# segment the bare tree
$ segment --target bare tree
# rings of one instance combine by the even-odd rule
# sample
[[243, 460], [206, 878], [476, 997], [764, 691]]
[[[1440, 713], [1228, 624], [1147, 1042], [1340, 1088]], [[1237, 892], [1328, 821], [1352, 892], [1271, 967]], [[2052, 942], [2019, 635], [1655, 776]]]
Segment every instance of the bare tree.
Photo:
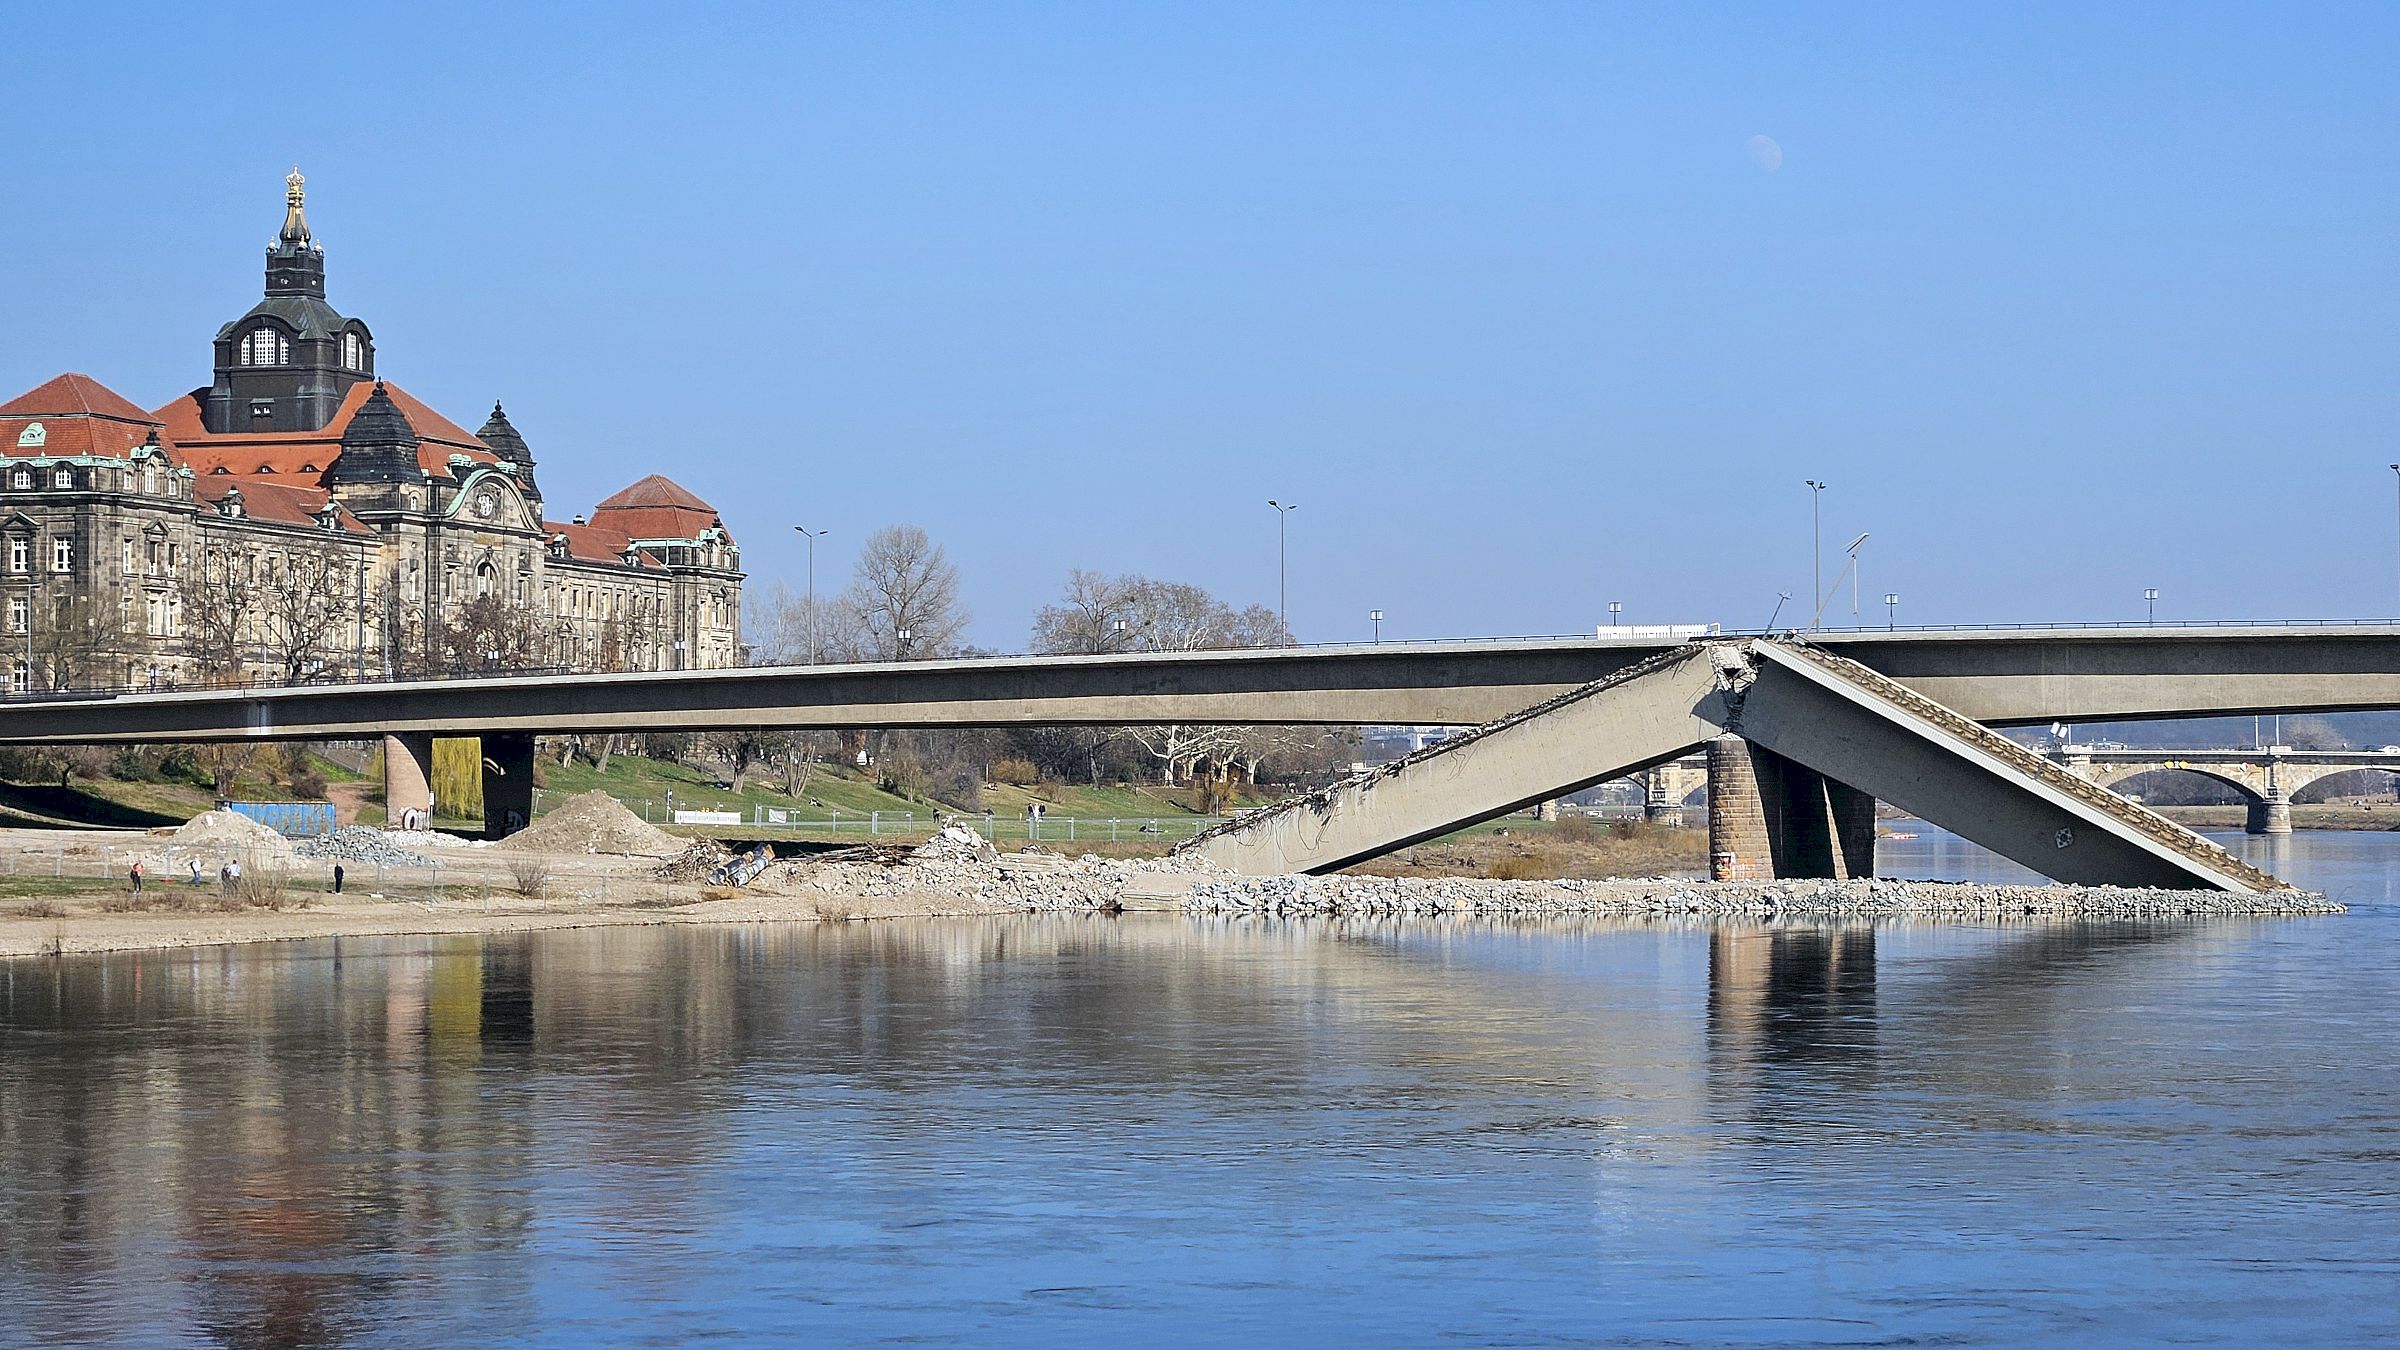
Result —
[[178, 598], [185, 636], [185, 649], [203, 680], [221, 681], [238, 678], [245, 672], [254, 634], [262, 622], [263, 596], [256, 582], [255, 558], [213, 546], [178, 578]]
[[34, 607], [40, 617], [31, 634], [32, 666], [28, 678], [38, 686], [57, 691], [103, 683], [115, 657], [127, 646], [124, 622], [96, 599], [84, 596], [61, 596], [54, 604]]
[[291, 682], [322, 669], [339, 650], [339, 641], [355, 611], [352, 579], [341, 555], [328, 546], [295, 549], [270, 558], [254, 572], [263, 660], [279, 670], [284, 681]]
[[969, 617], [960, 600], [958, 572], [920, 526], [895, 524], [875, 531], [865, 541], [850, 585], [836, 604], [842, 612], [833, 626], [846, 655], [852, 659], [893, 661], [949, 655]]

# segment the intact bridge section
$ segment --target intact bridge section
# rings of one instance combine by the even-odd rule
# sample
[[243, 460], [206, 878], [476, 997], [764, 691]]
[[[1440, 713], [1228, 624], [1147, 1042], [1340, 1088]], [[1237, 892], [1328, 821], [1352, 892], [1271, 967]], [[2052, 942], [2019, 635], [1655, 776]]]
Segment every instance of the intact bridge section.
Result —
[[2400, 774], [2400, 751], [2297, 751], [2283, 745], [2252, 749], [2105, 749], [2071, 744], [2050, 752], [2048, 757], [2087, 782], [2113, 789], [2134, 778], [2162, 771], [2192, 772], [2229, 786], [2241, 794], [2248, 809], [2247, 832], [2254, 834], [2282, 834], [2292, 832], [2292, 805], [2295, 795], [2316, 782], [2342, 774], [2366, 771]]

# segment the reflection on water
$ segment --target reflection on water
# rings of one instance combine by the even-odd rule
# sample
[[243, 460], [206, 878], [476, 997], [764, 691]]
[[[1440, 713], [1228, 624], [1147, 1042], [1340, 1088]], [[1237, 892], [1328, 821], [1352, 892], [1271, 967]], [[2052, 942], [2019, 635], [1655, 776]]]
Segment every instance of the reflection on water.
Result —
[[937, 1344], [1311, 1343], [1347, 1339], [1659, 1343], [2390, 1340], [2400, 1139], [2395, 921], [2379, 913], [2323, 920], [2001, 926], [1351, 925], [1049, 918], [285, 944], [0, 965], [0, 1261], [19, 1342], [278, 1346], [912, 1339]]

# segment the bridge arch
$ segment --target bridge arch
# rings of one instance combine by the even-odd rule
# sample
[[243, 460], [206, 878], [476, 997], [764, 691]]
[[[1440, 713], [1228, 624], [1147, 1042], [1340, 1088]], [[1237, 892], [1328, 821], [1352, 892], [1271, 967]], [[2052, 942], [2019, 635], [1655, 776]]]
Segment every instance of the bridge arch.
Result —
[[2090, 780], [2123, 796], [2141, 795], [2138, 790], [2128, 791], [2129, 786], [2142, 779], [2188, 774], [2212, 781], [2233, 790], [2244, 805], [2263, 803], [2268, 795], [2260, 786], [2223, 771], [2197, 764], [2131, 764], [2127, 765], [2095, 765]]
[[2400, 769], [2376, 765], [2332, 765], [2317, 771], [2301, 771], [2292, 775], [2290, 793], [2293, 802], [2302, 802], [2304, 792], [2311, 793], [2305, 800], [2313, 802], [2325, 800], [2326, 791], [2316, 791], [2320, 786], [2330, 790], [2350, 786], [2333, 780], [2351, 779], [2360, 784], [2387, 787], [2393, 786], [2393, 780], [2400, 779]]

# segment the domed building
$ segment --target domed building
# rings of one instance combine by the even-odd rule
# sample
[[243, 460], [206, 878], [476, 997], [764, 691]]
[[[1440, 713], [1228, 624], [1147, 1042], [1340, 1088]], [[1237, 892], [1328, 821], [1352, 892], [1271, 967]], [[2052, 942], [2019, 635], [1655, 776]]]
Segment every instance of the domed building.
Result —
[[658, 670], [739, 664], [740, 551], [713, 506], [654, 473], [563, 524], [547, 517], [529, 444], [498, 404], [474, 433], [381, 377], [372, 330], [327, 302], [324, 255], [304, 215], [304, 182], [296, 169], [287, 181], [286, 217], [267, 253], [263, 299], [215, 334], [211, 383], [148, 410], [83, 374], [65, 373], [0, 406], [0, 664], [12, 689], [170, 686], [197, 680], [389, 677], [478, 669]]

